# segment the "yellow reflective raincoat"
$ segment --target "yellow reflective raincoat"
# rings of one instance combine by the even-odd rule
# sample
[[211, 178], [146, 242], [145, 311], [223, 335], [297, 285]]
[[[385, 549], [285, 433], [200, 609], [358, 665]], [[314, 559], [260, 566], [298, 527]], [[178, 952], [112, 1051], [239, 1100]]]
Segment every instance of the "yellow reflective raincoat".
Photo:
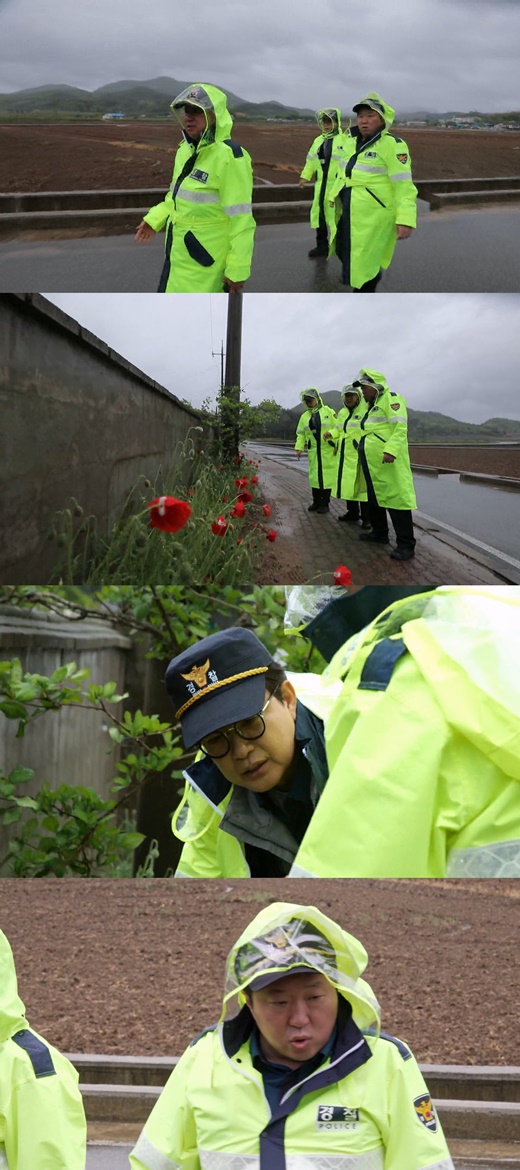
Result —
[[11, 948], [5, 935], [0, 930], [0, 1170], [84, 1170], [86, 1158], [86, 1125], [81, 1096], [77, 1087], [78, 1075], [68, 1060], [27, 1025], [23, 1003], [18, 995], [16, 974]]
[[[371, 487], [379, 507], [403, 510], [413, 509], [417, 506], [409, 455], [406, 403], [402, 396], [390, 390], [384, 376], [378, 371], [366, 368], [361, 373], [366, 373], [382, 388], [373, 403], [361, 402], [361, 406], [355, 413], [360, 426], [360, 436], [358, 440], [358, 460], [354, 492], [362, 492]], [[385, 453], [395, 456], [393, 462], [382, 462]], [[359, 420], [360, 409], [363, 416]], [[356, 495], [352, 498], [364, 498]]]
[[[368, 957], [362, 944], [313, 906], [274, 903], [261, 911], [236, 942], [227, 959], [225, 1002], [217, 1029], [208, 1030], [187, 1049], [167, 1083], [130, 1157], [131, 1170], [289, 1170], [300, 1166], [312, 1170], [453, 1170], [453, 1164], [438, 1119], [420, 1070], [407, 1044], [379, 1032], [380, 1008], [369, 984], [362, 977]], [[289, 1073], [278, 1104], [267, 1100], [262, 1073], [252, 1051], [253, 1020], [243, 993], [255, 977], [271, 972], [288, 973], [303, 962], [324, 976], [338, 992], [338, 1017], [330, 1050], [319, 1063]]]
[[295, 451], [307, 450], [308, 456], [309, 483], [311, 488], [332, 490], [335, 485], [337, 473], [337, 446], [332, 438], [325, 439], [325, 433], [331, 431], [336, 422], [336, 413], [332, 408], [324, 404], [319, 391], [313, 387], [301, 392], [300, 397], [303, 403], [305, 395], [314, 394], [318, 404], [313, 410], [305, 409], [298, 422], [296, 434]]
[[330, 193], [341, 170], [342, 174], [351, 150], [341, 129], [341, 111], [336, 107], [329, 110], [319, 110], [316, 117], [320, 125], [323, 115], [336, 115], [336, 129], [329, 134], [321, 133], [316, 137], [310, 146], [300, 178], [309, 181], [315, 179], [315, 185], [310, 217], [311, 226], [317, 229], [320, 225], [320, 214], [330, 225], [334, 219], [334, 211], [330, 204]]
[[224, 276], [236, 283], [246, 281], [250, 274], [255, 227], [252, 211], [252, 168], [249, 153], [231, 139], [232, 120], [227, 108], [225, 94], [214, 85], [197, 85], [188, 88], [182, 96], [193, 105], [201, 104], [196, 92], [202, 90], [206, 96], [205, 108], [214, 110], [216, 120], [214, 126], [208, 125], [200, 141], [195, 144], [183, 131], [184, 139], [176, 153], [171, 187], [163, 202], [151, 208], [143, 218], [156, 232], [166, 228], [165, 253], [166, 257], [160, 292], [224, 292]]
[[373, 99], [380, 103], [384, 112], [385, 126], [370, 139], [363, 142], [358, 130], [353, 128], [346, 139], [350, 149], [350, 157], [331, 190], [330, 199], [335, 201], [335, 223], [331, 233], [330, 254], [337, 252], [343, 267], [343, 283], [357, 289], [377, 276], [381, 268], [387, 268], [391, 262], [396, 242], [396, 224], [415, 228], [417, 215], [416, 204], [417, 190], [412, 180], [409, 150], [404, 140], [389, 133], [396, 112], [377, 93], [370, 93], [365, 100]]
[[350, 638], [334, 656], [326, 672], [330, 680], [343, 680], [342, 689], [325, 725], [329, 780], [299, 849], [290, 877], [423, 878], [520, 877], [520, 682], [517, 648], [520, 643], [520, 588], [445, 586], [396, 601], [364, 630]]
[[338, 446], [337, 463], [337, 473], [334, 494], [337, 498], [349, 501], [356, 500], [363, 502], [367, 500], [367, 489], [358, 473], [358, 445], [362, 434], [361, 421], [366, 412], [366, 404], [362, 397], [361, 391], [357, 391], [359, 396], [358, 404], [352, 408], [345, 406], [338, 412], [336, 425], [332, 430], [332, 436]]

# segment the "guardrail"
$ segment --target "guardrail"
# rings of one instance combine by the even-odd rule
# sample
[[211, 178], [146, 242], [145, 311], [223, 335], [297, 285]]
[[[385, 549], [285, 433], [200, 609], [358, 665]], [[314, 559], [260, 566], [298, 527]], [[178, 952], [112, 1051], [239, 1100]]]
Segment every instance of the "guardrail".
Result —
[[[164, 198], [164, 187], [158, 188], [61, 192], [25, 192], [0, 194], [0, 238], [14, 238], [25, 232], [54, 231], [82, 234], [94, 231], [99, 234], [120, 234], [132, 231], [149, 208]], [[511, 201], [520, 200], [520, 176], [511, 178], [416, 180], [419, 197], [429, 202], [432, 209], [464, 204]], [[253, 211], [257, 223], [303, 222], [308, 219], [313, 190], [311, 185], [302, 189], [297, 184], [255, 185], [253, 192]]]

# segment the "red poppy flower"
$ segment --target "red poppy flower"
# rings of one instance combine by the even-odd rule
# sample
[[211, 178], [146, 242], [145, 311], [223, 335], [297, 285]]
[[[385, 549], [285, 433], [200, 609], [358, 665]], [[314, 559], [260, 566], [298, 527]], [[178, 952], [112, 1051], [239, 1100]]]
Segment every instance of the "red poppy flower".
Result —
[[275, 541], [277, 535], [276, 531], [272, 530], [269, 530], [267, 534], [267, 538], [270, 542], [274, 542], [274, 539]]
[[238, 544], [236, 545], [240, 545], [243, 541], [243, 538], [238, 538], [236, 542]]
[[268, 519], [271, 513], [271, 509], [269, 505], [264, 503], [263, 508], [263, 512]]
[[228, 497], [227, 495], [223, 495], [222, 500], [223, 502], [227, 502], [228, 501]]
[[244, 490], [245, 491], [240, 492], [238, 496], [238, 501], [240, 501], [244, 504], [251, 502], [254, 498], [253, 494], [248, 491]]
[[223, 536], [228, 528], [228, 524], [224, 515], [219, 515], [216, 520], [216, 521], [211, 524], [211, 529], [213, 533], [218, 536]]
[[150, 514], [150, 526], [166, 532], [177, 532], [185, 525], [192, 512], [190, 505], [186, 502], [170, 496], [163, 496], [150, 501], [147, 506]]
[[248, 481], [248, 477], [243, 477], [235, 479], [235, 483], [238, 488], [243, 488], [247, 487]]
[[231, 516], [239, 518], [243, 517], [245, 513], [245, 504], [240, 500], [238, 500], [234, 507], [231, 511]]
[[352, 573], [342, 564], [338, 565], [333, 574], [335, 584], [347, 586], [352, 583]]
[[259, 477], [255, 475], [250, 478], [250, 482], [251, 484], [255, 484], [258, 483], [258, 479]]

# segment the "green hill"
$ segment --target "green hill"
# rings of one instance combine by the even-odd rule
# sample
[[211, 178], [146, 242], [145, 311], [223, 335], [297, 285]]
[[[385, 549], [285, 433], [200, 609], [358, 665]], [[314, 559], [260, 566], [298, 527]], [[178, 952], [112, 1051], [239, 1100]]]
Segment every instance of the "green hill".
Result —
[[[420, 411], [409, 408], [408, 413], [410, 442], [431, 443], [451, 442], [488, 443], [512, 440], [520, 441], [520, 420], [512, 420], [505, 418], [492, 418], [481, 424], [466, 423], [438, 412]], [[270, 424], [266, 432], [267, 437], [289, 439], [293, 438], [298, 419], [304, 409], [301, 403], [288, 410], [282, 409], [276, 423]], [[338, 412], [343, 405], [339, 392], [331, 391], [322, 394], [323, 401]]]
[[[0, 114], [23, 115], [75, 116], [89, 114], [95, 118], [111, 112], [122, 112], [126, 118], [143, 117], [168, 117], [170, 113], [170, 101], [190, 83], [170, 77], [159, 77], [151, 80], [124, 80], [111, 83], [90, 91], [64, 85], [52, 85], [23, 90], [9, 94], [0, 94]], [[269, 118], [307, 119], [313, 117], [313, 111], [284, 106], [276, 101], [252, 103], [226, 90], [230, 112], [255, 120], [265, 120]]]

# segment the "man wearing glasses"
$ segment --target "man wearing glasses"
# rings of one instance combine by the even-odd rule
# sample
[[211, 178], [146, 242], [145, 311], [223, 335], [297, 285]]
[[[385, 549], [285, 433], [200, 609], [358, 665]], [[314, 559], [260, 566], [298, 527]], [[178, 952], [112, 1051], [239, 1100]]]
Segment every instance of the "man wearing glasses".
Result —
[[248, 629], [232, 628], [205, 638], [171, 661], [165, 679], [182, 732], [185, 749], [199, 748], [199, 757], [185, 772], [186, 785], [183, 800], [173, 816], [172, 830], [184, 843], [177, 877], [264, 877], [287, 876], [328, 777], [322, 717], [333, 703], [333, 693], [329, 697], [320, 679], [313, 690], [313, 675], [305, 675], [306, 701], [298, 699], [293, 684], [254, 633]]

